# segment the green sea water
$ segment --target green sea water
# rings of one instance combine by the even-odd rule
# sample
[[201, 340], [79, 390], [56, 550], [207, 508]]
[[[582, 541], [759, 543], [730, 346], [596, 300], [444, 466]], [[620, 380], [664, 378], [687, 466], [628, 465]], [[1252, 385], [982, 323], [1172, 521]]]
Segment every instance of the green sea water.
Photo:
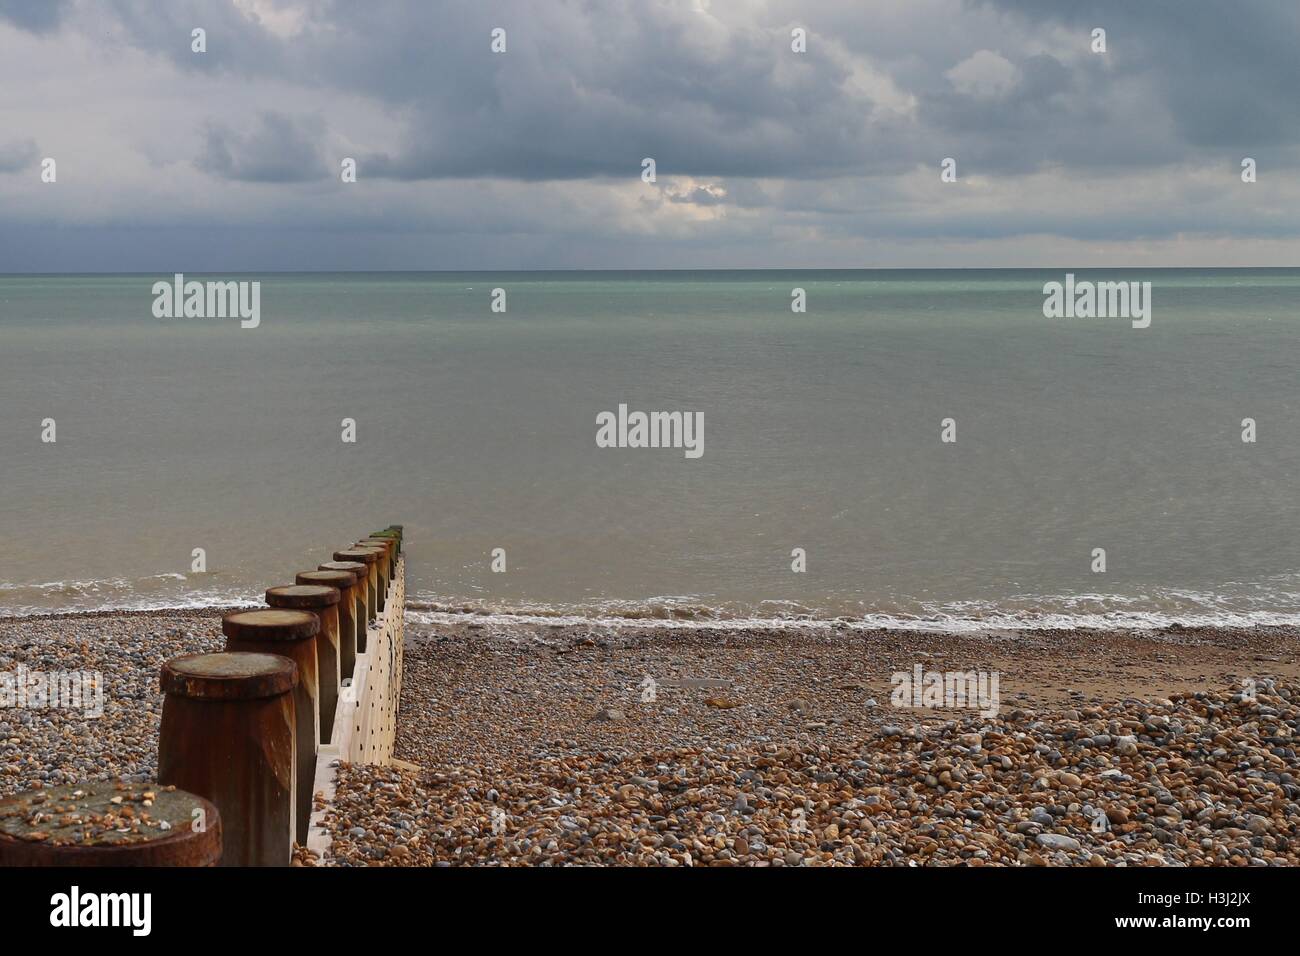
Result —
[[[725, 622], [797, 617], [907, 626], [1300, 622], [1300, 269], [1076, 271], [1077, 278], [1152, 282], [1152, 326], [1135, 330], [1126, 318], [1045, 319], [1043, 283], [1064, 280], [1065, 270], [284, 274], [187, 278], [261, 281], [261, 326], [244, 330], [237, 319], [154, 318], [152, 284], [171, 275], [0, 276], [0, 604], [0, 612], [249, 602], [367, 532], [394, 521], [406, 525], [413, 613], [455, 609]], [[598, 448], [596, 415], [619, 408], [703, 413], [704, 455], [690, 460], [678, 449]], [[806, 289], [807, 312], [791, 311], [793, 288]], [[356, 420], [356, 443], [341, 442], [342, 419]], [[207, 572], [191, 572], [193, 548], [205, 549]], [[41, 442], [43, 419], [56, 420], [57, 442]], [[492, 289], [506, 290], [506, 312], [492, 312]], [[955, 420], [956, 442], [941, 442], [942, 421]], [[791, 571], [793, 549], [806, 552], [806, 572]], [[1245, 418], [1255, 420], [1256, 442], [1241, 441]], [[492, 572], [494, 548], [504, 550], [506, 572]]]

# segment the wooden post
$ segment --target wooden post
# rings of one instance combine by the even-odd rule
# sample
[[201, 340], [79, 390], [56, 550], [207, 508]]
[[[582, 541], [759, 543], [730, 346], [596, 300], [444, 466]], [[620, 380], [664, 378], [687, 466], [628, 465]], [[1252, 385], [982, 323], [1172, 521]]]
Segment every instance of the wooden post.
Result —
[[222, 629], [227, 638], [227, 651], [279, 654], [297, 664], [299, 679], [293, 695], [297, 732], [297, 766], [295, 792], [296, 822], [295, 835], [299, 845], [305, 846], [311, 815], [320, 721], [316, 637], [320, 623], [314, 614], [298, 610], [264, 609], [228, 613], [222, 619]]
[[361, 541], [354, 544], [354, 548], [374, 551], [378, 557], [376, 564], [378, 575], [377, 587], [379, 596], [379, 608], [381, 612], [385, 609], [392, 573], [390, 558], [391, 545], [384, 543]]
[[356, 580], [356, 600], [355, 609], [356, 631], [356, 653], [365, 653], [368, 623], [372, 616], [369, 611], [369, 595], [367, 583], [367, 566], [362, 561], [329, 561], [318, 566], [320, 570], [346, 571], [353, 574]]
[[340, 684], [353, 676], [357, 649], [357, 574], [347, 570], [318, 570], [297, 573], [295, 583], [299, 585], [318, 585], [339, 589], [341, 597], [336, 607], [338, 619]]
[[340, 619], [338, 609], [342, 594], [337, 587], [321, 585], [293, 585], [271, 588], [266, 591], [266, 603], [273, 608], [304, 610], [317, 616], [320, 626], [316, 639], [317, 662], [319, 678], [320, 742], [328, 744], [331, 740], [341, 680]]
[[385, 551], [384, 565], [387, 577], [390, 581], [396, 569], [397, 553], [395, 538], [377, 535], [368, 537], [357, 542], [357, 547], [382, 547]]
[[115, 781], [94, 781], [24, 792], [0, 800], [0, 867], [36, 866], [53, 867], [215, 866], [222, 857], [222, 828], [219, 810], [206, 799], [173, 786]]
[[158, 779], [161, 786], [174, 786], [209, 800], [215, 806], [221, 822], [222, 866], [289, 866], [295, 830], [294, 782], [297, 758], [296, 721], [293, 692], [299, 681], [296, 663], [279, 655], [244, 653], [217, 653], [181, 656], [163, 664], [161, 682], [164, 698], [159, 741]]
[[344, 561], [365, 563], [367, 572], [368, 608], [369, 622], [373, 623], [380, 609], [379, 596], [379, 575], [378, 570], [379, 552], [373, 549], [363, 548], [353, 548], [334, 552], [333, 557], [334, 561]]

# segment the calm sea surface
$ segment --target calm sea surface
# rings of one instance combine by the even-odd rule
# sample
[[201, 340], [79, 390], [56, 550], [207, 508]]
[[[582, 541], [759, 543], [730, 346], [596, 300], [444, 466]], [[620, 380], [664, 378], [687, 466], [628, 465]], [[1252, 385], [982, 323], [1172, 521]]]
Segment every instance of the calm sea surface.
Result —
[[[729, 621], [804, 615], [910, 625], [1300, 621], [1300, 270], [1080, 270], [1078, 278], [1152, 281], [1153, 324], [1136, 331], [1126, 319], [1044, 319], [1042, 286], [1065, 271], [959, 271], [378, 274], [219, 276], [261, 281], [261, 327], [243, 330], [236, 319], [155, 319], [151, 276], [0, 276], [0, 613], [112, 606], [172, 606], [250, 599], [390, 521], [406, 525], [413, 609], [459, 608]], [[674, 449], [598, 449], [595, 416], [623, 403], [635, 410], [703, 412], [704, 456], [693, 461]], [[807, 290], [808, 312], [791, 312], [791, 288]], [[356, 419], [357, 443], [341, 442], [341, 419]], [[489, 310], [494, 287], [506, 289], [508, 312]], [[940, 442], [942, 419], [955, 418], [957, 442]], [[207, 573], [191, 573], [192, 549], [206, 550]], [[792, 549], [806, 549], [807, 573], [791, 572]], [[40, 441], [45, 418], [56, 419], [57, 443]], [[1242, 442], [1242, 419], [1255, 419], [1258, 441]], [[494, 548], [505, 549], [506, 574], [490, 571]], [[1106, 573], [1092, 573], [1094, 548], [1105, 548]]]

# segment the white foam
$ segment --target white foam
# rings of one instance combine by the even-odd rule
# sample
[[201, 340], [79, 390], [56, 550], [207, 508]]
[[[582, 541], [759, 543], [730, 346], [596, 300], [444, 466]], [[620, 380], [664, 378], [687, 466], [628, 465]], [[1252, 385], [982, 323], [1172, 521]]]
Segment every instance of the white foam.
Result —
[[[640, 601], [604, 601], [582, 606], [529, 603], [496, 606], [477, 599], [451, 600], [415, 593], [407, 603], [407, 618], [414, 624], [463, 624], [470, 621], [492, 626], [590, 626], [605, 629], [690, 629], [732, 631], [779, 628], [812, 632], [885, 630], [952, 633], [1078, 629], [1139, 631], [1183, 627], [1249, 628], [1267, 626], [1300, 627], [1300, 599], [1293, 576], [1259, 583], [1224, 585], [1229, 594], [1173, 588], [1139, 595], [1092, 593], [1040, 596], [1020, 593], [996, 602], [979, 600], [827, 610], [785, 601], [764, 601], [753, 605], [719, 602], [710, 595], [664, 595]], [[262, 592], [234, 586], [196, 589], [168, 584], [188, 581], [185, 575], [165, 572], [132, 582], [118, 579], [46, 582], [28, 585], [0, 584], [0, 616], [15, 617], [67, 612], [162, 611], [261, 605]]]
[[[417, 598], [407, 603], [407, 619], [413, 624], [457, 625], [472, 622], [497, 627], [516, 625], [551, 626], [585, 625], [607, 629], [683, 629], [729, 631], [777, 629], [817, 632], [891, 630], [915, 632], [964, 633], [1081, 629], [1139, 631], [1164, 629], [1177, 626], [1243, 629], [1266, 626], [1300, 626], [1300, 610], [1225, 610], [1209, 608], [1185, 611], [1118, 609], [1078, 612], [1062, 610], [999, 610], [983, 602], [959, 602], [914, 614], [876, 612], [857, 615], [819, 615], [808, 611], [771, 615], [702, 608], [693, 603], [649, 601], [613, 611], [607, 607], [586, 609], [536, 605], [514, 608], [498, 608], [460, 604], [441, 604]], [[1106, 604], [1109, 596], [1087, 595], [1087, 603]], [[1133, 604], [1132, 599], [1119, 599], [1114, 604]]]

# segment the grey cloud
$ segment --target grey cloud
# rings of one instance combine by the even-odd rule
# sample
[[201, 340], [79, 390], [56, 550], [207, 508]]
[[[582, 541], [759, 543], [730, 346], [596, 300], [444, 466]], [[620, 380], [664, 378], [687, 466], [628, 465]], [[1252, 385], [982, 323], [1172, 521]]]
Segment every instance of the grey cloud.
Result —
[[[1292, 0], [1255, 0], [1241, 6], [1101, 0], [1084, 4], [1021, 0], [778, 0], [713, 3], [707, 15], [690, 0], [503, 0], [491, 4], [424, 0], [277, 2], [265, 21], [208, 0], [82, 0], [26, 25], [42, 38], [8, 32], [26, 59], [0, 64], [0, 111], [21, 118], [4, 130], [17, 143], [0, 150], [0, 169], [26, 168], [36, 147], [97, 151], [100, 182], [124, 183], [104, 216], [140, 251], [114, 250], [115, 260], [147, 263], [189, 227], [188, 251], [239, 234], [244, 252], [297, 268], [347, 261], [346, 249], [370, 249], [352, 268], [475, 263], [474, 255], [529, 255], [515, 264], [693, 264], [703, 248], [713, 262], [817, 261], [818, 251], [866, 240], [979, 242], [1032, 235], [1109, 244], [1182, 235], [1270, 239], [1300, 237], [1296, 173], [1300, 168], [1299, 6]], [[21, 229], [85, 222], [89, 205], [74, 202], [79, 178], [41, 194], [21, 176], [0, 176], [0, 246], [32, 262], [40, 249], [90, 249], [92, 244], [24, 245]], [[78, 80], [68, 61], [90, 37], [106, 47], [105, 61], [122, 64], [120, 86], [105, 91]], [[1014, 67], [986, 84], [952, 81], [953, 70], [984, 50]], [[638, 181], [643, 156], [656, 158], [661, 189], [648, 200]], [[1247, 154], [1260, 161], [1260, 183], [1241, 185], [1236, 164]], [[962, 183], [940, 190], [937, 164], [955, 156]], [[359, 184], [337, 182], [342, 155], [358, 158]], [[1111, 53], [1087, 52], [1089, 30], [1106, 26]], [[208, 54], [191, 54], [188, 33], [197, 25], [208, 30]], [[809, 29], [808, 54], [789, 51], [791, 25]], [[508, 30], [508, 53], [489, 52], [490, 29]], [[24, 83], [53, 61], [32, 89], [50, 93], [48, 104], [28, 97]], [[27, 8], [0, 0], [0, 17], [19, 23]], [[308, 229], [310, 238], [290, 254], [280, 236]], [[146, 121], [152, 115], [169, 117], [161, 133]], [[279, 14], [302, 11], [288, 32]], [[155, 95], [139, 78], [165, 79]]]
[[1149, 77], [1154, 94], [1152, 108], [1166, 109], [1183, 140], [1190, 146], [1201, 147], [1300, 143], [1300, 5], [1291, 0], [1257, 0], [1229, 5], [1158, 0], [1094, 0], [1087, 5], [1037, 0], [981, 0], [1035, 24], [1060, 23], [1079, 29], [1082, 41], [1094, 27], [1106, 28], [1108, 53], [1119, 76], [1138, 74]]
[[1157, 166], [1185, 161], [1187, 148], [1170, 135], [1169, 127], [1152, 118], [1145, 106], [1137, 105], [1131, 95], [1094, 98], [1100, 71], [1090, 67], [1072, 70], [1050, 54], [1038, 54], [1013, 61], [1019, 78], [997, 98], [975, 96], [953, 90], [926, 93], [919, 98], [921, 122], [966, 173], [989, 175], [1019, 174], [1052, 167], [1092, 168]]
[[[429, 4], [426, 0], [386, 0], [359, 17], [351, 0], [306, 5], [301, 35], [281, 38], [231, 5], [182, 0], [161, 7], [149, 0], [110, 0], [131, 44], [168, 55], [185, 70], [218, 69], [364, 96], [405, 122], [399, 140], [360, 149], [365, 175], [402, 181], [494, 177], [532, 181], [637, 176], [641, 157], [654, 156], [664, 174], [735, 177], [889, 175], [952, 153], [959, 137], [964, 156], [986, 173], [1012, 174], [1063, 163], [1075, 167], [1150, 166], [1183, 161], [1193, 148], [1300, 143], [1300, 57], [1295, 56], [1300, 10], [1292, 0], [1258, 0], [1228, 14], [1218, 5], [1102, 0], [1085, 5], [1024, 0], [884, 4], [884, 10], [819, 0], [779, 1], [752, 22], [720, 3], [713, 18], [678, 0], [621, 0]], [[946, 71], [979, 49], [997, 50], [1019, 68], [1019, 79], [1010, 94], [992, 99], [962, 95], [943, 78]], [[889, 114], [853, 83], [840, 46], [873, 60], [920, 108], [911, 120]], [[1110, 31], [1111, 53], [1064, 61], [1040, 50], [1048, 27], [1074, 30], [1085, 53], [1090, 28], [1103, 22]], [[810, 53], [798, 56], [789, 50], [789, 24], [807, 25]], [[188, 30], [197, 23], [209, 30], [209, 54], [189, 54]], [[488, 34], [498, 25], [508, 32], [509, 52], [491, 54]]]
[[0, 143], [0, 172], [17, 172], [23, 170], [36, 161], [39, 155], [39, 149], [35, 141], [29, 140], [6, 143]]
[[[373, 69], [383, 47], [358, 46], [354, 38], [331, 59], [349, 66], [343, 73], [374, 95], [404, 106], [413, 114], [403, 143], [367, 157], [369, 174], [407, 180], [488, 175], [528, 180], [638, 176], [642, 157], [654, 156], [663, 174], [716, 175], [827, 174], [861, 164], [870, 151], [874, 104], [866, 97], [845, 90], [848, 71], [833, 59], [801, 57], [790, 51], [788, 31], [740, 26], [727, 32], [679, 4], [618, 3], [590, 6], [582, 18], [576, 5], [505, 4], [506, 9], [478, 7], [456, 11], [455, 42], [449, 45], [444, 28], [404, 30], [396, 58], [413, 65], [401, 86]], [[510, 47], [506, 54], [489, 53], [489, 30], [497, 23], [507, 24]]]
[[[242, 76], [288, 76], [295, 72], [293, 43], [269, 33], [265, 26], [246, 16], [231, 2], [215, 3], [210, 0], [168, 0], [162, 4], [155, 0], [95, 0], [94, 12], [102, 10], [117, 21], [123, 38], [132, 45], [167, 58], [184, 70], [199, 72], [236, 72]], [[193, 53], [191, 31], [200, 27], [206, 32], [206, 53]]]
[[323, 121], [317, 117], [298, 119], [272, 112], [261, 113], [251, 133], [242, 134], [214, 124], [207, 128], [204, 151], [195, 164], [210, 174], [229, 180], [266, 183], [295, 183], [324, 179], [330, 172], [322, 152], [321, 142], [325, 129]]
[[0, 0], [0, 20], [6, 20], [18, 27], [33, 33], [46, 33], [57, 29], [69, 5], [69, 0]]

